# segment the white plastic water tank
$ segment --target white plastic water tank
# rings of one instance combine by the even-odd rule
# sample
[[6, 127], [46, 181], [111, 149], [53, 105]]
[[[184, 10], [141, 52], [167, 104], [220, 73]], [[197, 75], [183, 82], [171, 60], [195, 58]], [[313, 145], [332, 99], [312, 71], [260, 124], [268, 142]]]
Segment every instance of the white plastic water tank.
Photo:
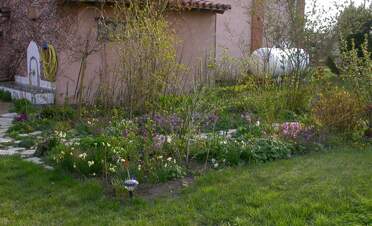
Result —
[[274, 76], [280, 76], [291, 73], [295, 70], [304, 70], [308, 67], [309, 63], [309, 54], [306, 53], [305, 50], [296, 48], [287, 49], [273, 48], [260, 48], [253, 52], [250, 58], [249, 67], [252, 73], [258, 76], [265, 74], [271, 74]]

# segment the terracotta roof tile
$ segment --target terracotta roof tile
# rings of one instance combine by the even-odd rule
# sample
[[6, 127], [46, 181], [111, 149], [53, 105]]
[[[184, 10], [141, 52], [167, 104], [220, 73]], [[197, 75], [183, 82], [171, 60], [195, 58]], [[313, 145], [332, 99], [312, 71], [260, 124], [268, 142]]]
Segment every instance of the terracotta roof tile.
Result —
[[[171, 4], [174, 6], [179, 6], [182, 8], [184, 8], [192, 10], [205, 10], [214, 12], [219, 13], [223, 13], [226, 11], [231, 9], [231, 5], [227, 4], [216, 3], [206, 0], [170, 0]], [[65, 2], [73, 2], [92, 3], [111, 3], [116, 2], [113, 0], [65, 0]]]
[[182, 6], [187, 8], [194, 9], [209, 10], [219, 12], [219, 13], [223, 13], [224, 11], [229, 10], [231, 9], [231, 5], [218, 3], [214, 3], [206, 0], [181, 0], [179, 1], [181, 5]]

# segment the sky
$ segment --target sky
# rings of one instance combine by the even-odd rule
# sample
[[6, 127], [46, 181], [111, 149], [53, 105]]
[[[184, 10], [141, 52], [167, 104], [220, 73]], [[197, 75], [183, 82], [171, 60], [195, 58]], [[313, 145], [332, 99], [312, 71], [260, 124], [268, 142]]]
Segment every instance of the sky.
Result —
[[[372, 4], [372, 0], [310, 0], [306, 0], [306, 11], [307, 15], [314, 15], [310, 18], [318, 20], [328, 18], [335, 18], [337, 14], [340, 10], [339, 11], [338, 7], [342, 8], [346, 5], [350, 4], [351, 1], [356, 5], [360, 5], [364, 4], [368, 5]], [[312, 13], [314, 6], [315, 3], [316, 5], [316, 14]]]

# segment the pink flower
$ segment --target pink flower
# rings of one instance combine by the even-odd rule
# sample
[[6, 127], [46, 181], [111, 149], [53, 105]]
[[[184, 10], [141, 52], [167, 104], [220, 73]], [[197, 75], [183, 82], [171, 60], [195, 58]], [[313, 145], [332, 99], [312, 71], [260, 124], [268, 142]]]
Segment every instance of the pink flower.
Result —
[[296, 138], [302, 130], [302, 125], [298, 122], [286, 122], [281, 125], [281, 132], [283, 136], [290, 138]]

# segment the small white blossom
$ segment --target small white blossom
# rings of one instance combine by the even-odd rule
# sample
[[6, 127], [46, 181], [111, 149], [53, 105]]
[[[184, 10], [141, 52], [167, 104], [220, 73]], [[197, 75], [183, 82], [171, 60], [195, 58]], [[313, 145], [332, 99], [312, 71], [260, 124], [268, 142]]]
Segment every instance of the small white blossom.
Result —
[[109, 169], [110, 172], [115, 173], [116, 171], [116, 166], [111, 166]]
[[90, 168], [93, 164], [94, 166], [94, 161], [88, 161], [88, 165]]
[[87, 153], [82, 153], [81, 155], [80, 153], [78, 157], [84, 160], [87, 156]]

